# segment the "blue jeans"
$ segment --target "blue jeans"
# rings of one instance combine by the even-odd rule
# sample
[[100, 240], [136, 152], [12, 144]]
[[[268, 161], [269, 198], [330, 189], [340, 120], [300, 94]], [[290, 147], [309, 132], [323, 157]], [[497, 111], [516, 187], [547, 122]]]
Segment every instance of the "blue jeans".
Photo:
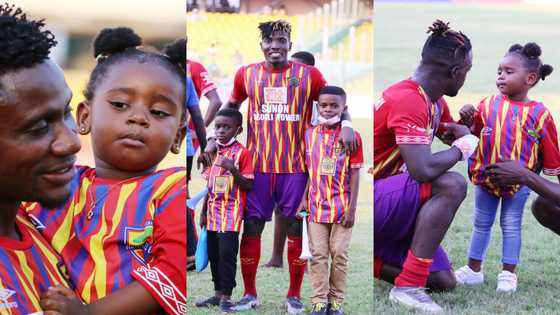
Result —
[[496, 215], [498, 206], [501, 200], [500, 224], [502, 231], [503, 240], [502, 263], [517, 265], [519, 260], [521, 245], [521, 227], [524, 207], [527, 199], [530, 193], [530, 189], [523, 187], [513, 196], [509, 198], [499, 198], [488, 192], [479, 186], [475, 187], [475, 210], [473, 222], [473, 230], [470, 244], [469, 255], [470, 259], [484, 260], [491, 236], [491, 231]]

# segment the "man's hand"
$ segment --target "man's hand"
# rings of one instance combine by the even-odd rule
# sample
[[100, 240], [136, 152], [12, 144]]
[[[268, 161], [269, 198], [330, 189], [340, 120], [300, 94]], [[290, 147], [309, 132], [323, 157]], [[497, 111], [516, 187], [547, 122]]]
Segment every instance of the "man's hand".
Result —
[[357, 140], [355, 136], [353, 128], [347, 127], [342, 127], [341, 130], [340, 137], [339, 141], [344, 148], [345, 148], [346, 154], [346, 155], [350, 155], [357, 150]]
[[41, 296], [40, 304], [45, 312], [45, 315], [50, 314], [73, 315], [85, 315], [89, 314], [87, 306], [83, 304], [73, 291], [65, 287], [59, 285], [54, 287], [51, 287], [45, 292]]
[[459, 113], [461, 118], [460, 121], [461, 122], [465, 125], [471, 127], [474, 122], [474, 115], [475, 115], [477, 111], [475, 107], [471, 104], [466, 104], [460, 109]]
[[499, 186], [507, 186], [519, 184], [520, 185], [526, 185], [527, 175], [530, 171], [524, 167], [517, 161], [505, 161], [503, 162], [499, 162], [491, 165], [486, 168], [485, 174], [489, 176], [490, 180], [495, 184]]
[[223, 157], [216, 165], [227, 170], [231, 173], [233, 173], [236, 169], [235, 163], [234, 160], [227, 158]]
[[468, 134], [470, 134], [470, 132], [469, 128], [463, 125], [455, 123], [443, 123], [443, 127], [445, 130], [443, 134], [440, 138], [444, 143], [451, 146], [454, 141]]
[[346, 228], [352, 228], [355, 222], [355, 209], [349, 209], [349, 211], [347, 211], [342, 219], [341, 225]]
[[206, 227], [207, 223], [207, 216], [205, 212], [206, 211], [201, 211], [199, 220], [199, 224], [201, 228]]

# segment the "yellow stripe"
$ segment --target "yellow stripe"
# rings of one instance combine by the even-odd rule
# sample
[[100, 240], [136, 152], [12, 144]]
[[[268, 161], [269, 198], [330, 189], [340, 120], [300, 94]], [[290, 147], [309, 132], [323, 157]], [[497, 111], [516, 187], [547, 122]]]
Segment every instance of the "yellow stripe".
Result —
[[16, 271], [16, 276], [22, 281], [19, 281], [25, 292], [18, 292], [18, 294], [24, 293], [25, 296], [29, 298], [34, 308], [40, 310], [41, 308], [39, 304], [38, 298], [40, 294], [36, 289], [33, 284], [35, 283], [34, 276], [33, 272], [29, 266], [24, 253], [20, 251], [14, 251], [18, 259], [18, 261], [21, 271], [17, 269], [13, 269]]
[[374, 166], [374, 170], [373, 173], [375, 174], [385, 167], [387, 165], [392, 162], [393, 162], [393, 160], [399, 153], [398, 147], [396, 147], [391, 153], [388, 157], [384, 162]]
[[81, 296], [85, 303], [88, 304], [92, 302], [91, 291], [91, 285], [93, 281], [94, 277], [94, 274], [90, 274], [88, 278], [84, 284], [84, 286], [81, 291]]
[[67, 281], [65, 277], [59, 273], [58, 268], [54, 266], [56, 266], [59, 260], [57, 256], [46, 246], [42, 240], [31, 234], [34, 244], [41, 252], [47, 259], [49, 265], [54, 267], [55, 274], [53, 274], [50, 269], [45, 266], [45, 270], [47, 271], [48, 277], [58, 284], [62, 284], [67, 287], [68, 286]]
[[[275, 137], [277, 147], [274, 153], [274, 169], [277, 170], [280, 168], [280, 158], [282, 154], [283, 147], [282, 134], [280, 130], [280, 121], [279, 121], [275, 119], [273, 123], [274, 125], [274, 133], [273, 137]], [[274, 74], [270, 77], [272, 77], [272, 84], [277, 81], [277, 77], [281, 75], [279, 74]], [[281, 78], [280, 76], [281, 82], [281, 86], [286, 86], [285, 82], [285, 78], [283, 75]], [[289, 161], [289, 164], [291, 164], [291, 161]]]
[[[323, 208], [322, 210], [322, 205], [320, 203], [320, 185], [321, 181], [320, 168], [322, 157], [324, 153], [321, 145], [319, 145], [319, 155], [317, 161], [318, 164], [315, 171], [316, 172], [314, 180], [315, 180], [316, 193], [315, 196], [315, 204], [317, 208], [316, 219], [318, 221], [322, 214]], [[318, 129], [320, 128], [314, 128], [312, 134], [313, 144], [314, 148], [319, 140], [318, 137]]]

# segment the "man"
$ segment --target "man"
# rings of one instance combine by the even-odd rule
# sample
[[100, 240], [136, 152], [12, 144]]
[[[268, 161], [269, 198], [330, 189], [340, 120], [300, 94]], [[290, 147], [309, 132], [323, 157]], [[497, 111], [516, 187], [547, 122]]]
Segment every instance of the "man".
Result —
[[[289, 222], [286, 218], [284, 218], [280, 209], [276, 209], [274, 217], [274, 233], [272, 254], [270, 260], [265, 265], [265, 267], [279, 268], [283, 268], [283, 256]], [[307, 65], [314, 66], [315, 64], [315, 58], [310, 52], [304, 51], [299, 51], [291, 55], [291, 61], [303, 63]], [[318, 114], [315, 106], [313, 106], [312, 123], [315, 126]]]
[[21, 9], [6, 5], [0, 5], [0, 74], [0, 179], [0, 211], [2, 215], [0, 222], [0, 294], [2, 298], [0, 309], [11, 314], [25, 314], [40, 312], [39, 298], [50, 286], [61, 285], [68, 286], [62, 261], [28, 220], [18, 210], [22, 201], [37, 201], [48, 206], [55, 206], [65, 201], [70, 191], [69, 184], [74, 174], [74, 164], [80, 145], [70, 107], [72, 94], [64, 79], [61, 69], [48, 58], [50, 49], [56, 45], [53, 33], [43, 29], [43, 20], [30, 20]]
[[[247, 208], [244, 218], [244, 226], [240, 249], [241, 268], [245, 289], [244, 297], [239, 301], [235, 309], [242, 310], [250, 309], [259, 305], [256, 287], [256, 274], [261, 252], [261, 235], [266, 221], [270, 221], [275, 207], [281, 208], [284, 216], [290, 220], [288, 231], [288, 260], [290, 276], [290, 283], [286, 303], [287, 309], [290, 314], [302, 313], [304, 308], [300, 296], [300, 292], [306, 263], [298, 258], [301, 252], [301, 221], [296, 218], [296, 211], [304, 192], [307, 181], [304, 163], [304, 132], [310, 125], [313, 101], [317, 100], [320, 89], [326, 84], [321, 73], [314, 67], [288, 61], [288, 52], [291, 48], [290, 34], [292, 29], [287, 22], [280, 20], [261, 23], [259, 27], [261, 34], [261, 48], [265, 58], [264, 62], [243, 66], [236, 73], [232, 95], [225, 107], [239, 108], [244, 100], [248, 98], [248, 126], [247, 147], [252, 156], [255, 175], [253, 190], [247, 193]], [[353, 130], [348, 125], [349, 114], [343, 113], [342, 142], [348, 151], [353, 152], [356, 147]], [[208, 163], [208, 153], [201, 157]]]
[[[376, 277], [395, 284], [390, 294], [390, 299], [395, 302], [422, 311], [437, 312], [442, 310], [425, 292], [426, 285], [436, 289], [452, 289], [455, 285], [455, 279], [449, 262], [440, 244], [454, 217], [455, 213], [466, 194], [466, 181], [460, 174], [447, 171], [459, 161], [464, 160], [474, 152], [479, 139], [469, 134], [468, 128], [454, 123], [446, 103], [442, 96], [456, 96], [463, 84], [472, 64], [471, 44], [467, 36], [449, 29], [448, 23], [437, 20], [429, 29], [430, 35], [424, 44], [421, 62], [411, 78], [397, 83], [385, 90], [381, 99], [374, 106], [374, 273]], [[453, 145], [447, 150], [432, 154], [431, 145], [434, 135]]]

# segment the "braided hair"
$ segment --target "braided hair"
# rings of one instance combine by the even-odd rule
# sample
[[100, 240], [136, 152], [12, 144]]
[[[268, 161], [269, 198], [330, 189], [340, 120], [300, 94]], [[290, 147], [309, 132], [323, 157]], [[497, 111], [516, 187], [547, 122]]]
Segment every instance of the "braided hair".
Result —
[[442, 65], [447, 67], [454, 66], [458, 66], [462, 65], [472, 48], [470, 40], [464, 33], [452, 30], [449, 26], [449, 22], [444, 22], [438, 19], [428, 28], [427, 33], [430, 34], [425, 43], [422, 50], [422, 62], [426, 64], [433, 64]]
[[524, 66], [529, 72], [533, 72], [537, 74], [539, 79], [535, 82], [535, 86], [539, 80], [544, 80], [547, 76], [551, 74], [553, 70], [552, 66], [547, 64], [543, 64], [540, 58], [542, 52], [540, 46], [534, 42], [530, 42], [523, 46], [519, 44], [515, 44], [510, 47], [507, 54], [513, 53], [519, 55], [524, 61]]
[[288, 34], [289, 38], [291, 34], [291, 26], [287, 21], [283, 20], [277, 20], [275, 21], [271, 21], [260, 23], [258, 27], [260, 31], [261, 37], [261, 39], [263, 39], [271, 37], [274, 32], [284, 32]]
[[41, 63], [48, 58], [51, 48], [57, 44], [54, 34], [48, 30], [41, 30], [44, 26], [44, 19], [36, 20], [28, 19], [27, 14], [23, 12], [21, 8], [17, 8], [13, 5], [6, 4], [0, 5], [0, 75], [19, 70], [25, 68], [29, 68]]
[[90, 101], [93, 99], [99, 80], [104, 77], [110, 67], [126, 60], [134, 60], [140, 63], [154, 62], [162, 66], [178, 77], [183, 83], [184, 87], [186, 83], [186, 39], [179, 39], [168, 45], [163, 49], [163, 53], [155, 51], [148, 51], [140, 47], [142, 40], [132, 29], [124, 27], [116, 28], [104, 28], [96, 37], [93, 44], [94, 48], [94, 56], [97, 60], [97, 64], [93, 70], [88, 81], [84, 94], [86, 100]]

